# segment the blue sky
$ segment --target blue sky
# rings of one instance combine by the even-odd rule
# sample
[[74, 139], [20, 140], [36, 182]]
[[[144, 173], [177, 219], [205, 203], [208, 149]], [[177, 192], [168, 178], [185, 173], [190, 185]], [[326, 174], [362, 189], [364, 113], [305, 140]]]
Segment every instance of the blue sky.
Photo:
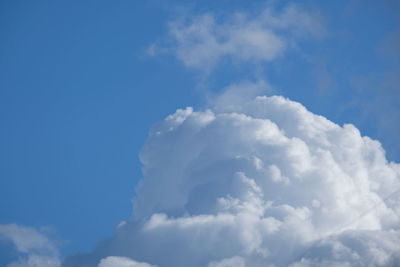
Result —
[[[111, 235], [114, 227], [120, 220], [131, 218], [134, 189], [142, 175], [138, 155], [152, 125], [177, 109], [189, 106], [200, 108], [206, 105], [206, 95], [219, 92], [233, 82], [266, 80], [274, 92], [301, 103], [314, 113], [322, 115], [339, 124], [354, 123], [364, 134], [381, 141], [389, 159], [398, 162], [400, 158], [399, 128], [400, 72], [399, 50], [400, 28], [399, 5], [397, 1], [300, 1], [298, 4], [318, 15], [323, 29], [316, 38], [298, 38], [295, 47], [273, 61], [245, 64], [222, 60], [210, 71], [186, 66], [176, 55], [172, 37], [168, 30], [168, 24], [184, 16], [189, 18], [200, 14], [211, 13], [220, 21], [236, 11], [256, 12], [266, 1], [189, 1], [85, 1], [28, 1], [14, 0], [0, 2], [0, 187], [0, 223], [15, 223], [39, 228], [45, 226], [52, 227], [62, 243], [62, 255], [91, 250], [98, 240]], [[160, 51], [150, 56], [148, 50], [153, 43]], [[276, 1], [277, 8], [287, 5], [287, 1]]]

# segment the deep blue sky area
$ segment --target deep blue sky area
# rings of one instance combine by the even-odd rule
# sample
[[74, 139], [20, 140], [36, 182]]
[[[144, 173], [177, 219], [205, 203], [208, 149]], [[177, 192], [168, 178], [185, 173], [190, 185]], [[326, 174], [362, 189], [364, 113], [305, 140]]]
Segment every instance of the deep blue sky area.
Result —
[[62, 238], [73, 242], [73, 250], [90, 249], [98, 238], [109, 235], [118, 220], [131, 217], [131, 200], [136, 182], [141, 176], [137, 153], [146, 138], [150, 125], [183, 105], [195, 103], [196, 95], [188, 78], [174, 71], [181, 66], [176, 62], [149, 60], [144, 53], [146, 46], [164, 31], [163, 23], [167, 15], [151, 5], [138, 5], [136, 1], [2, 1], [0, 5], [0, 58], [0, 99], [1, 141], [0, 220], [4, 223], [12, 222], [36, 226], [50, 225], [55, 227]]
[[199, 14], [210, 12], [222, 18], [233, 11], [255, 9], [265, 1], [229, 1], [140, 1], [116, 0], [44, 1], [2, 0], [0, 7], [0, 223], [14, 223], [36, 227], [51, 226], [62, 241], [62, 251], [64, 255], [92, 249], [97, 241], [110, 235], [117, 222], [132, 217], [132, 201], [135, 186], [141, 177], [138, 154], [152, 124], [179, 108], [190, 106], [201, 108], [204, 104], [205, 91], [219, 91], [233, 82], [262, 78], [268, 81], [277, 93], [300, 102], [312, 111], [340, 124], [353, 123], [365, 134], [380, 140], [387, 151], [390, 160], [400, 161], [399, 125], [399, 80], [400, 75], [399, 52], [399, 1], [298, 1], [302, 6], [317, 11], [327, 32], [320, 40], [301, 40], [298, 49], [289, 51], [278, 60], [264, 65], [256, 74], [252, 65], [239, 67], [223, 62], [207, 77], [195, 70], [187, 68], [169, 51], [153, 58], [146, 53], [148, 46], [155, 42], [167, 42], [167, 24], [180, 13]]

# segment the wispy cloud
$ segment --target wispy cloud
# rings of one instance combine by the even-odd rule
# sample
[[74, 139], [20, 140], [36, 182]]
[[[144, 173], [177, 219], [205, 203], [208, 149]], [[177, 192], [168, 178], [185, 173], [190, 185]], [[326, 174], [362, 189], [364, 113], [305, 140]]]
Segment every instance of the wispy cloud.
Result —
[[[169, 24], [169, 37], [174, 44], [167, 49], [172, 52], [188, 67], [208, 72], [225, 59], [238, 63], [259, 63], [271, 61], [283, 55], [287, 48], [295, 45], [298, 40], [304, 38], [319, 38], [324, 35], [324, 30], [316, 14], [309, 12], [294, 4], [290, 4], [280, 10], [269, 4], [263, 9], [253, 13], [238, 12], [221, 21], [210, 13], [184, 17]], [[152, 44], [148, 50], [151, 55], [157, 54], [157, 49], [165, 49], [165, 47]]]
[[147, 263], [137, 262], [128, 258], [124, 257], [111, 256], [101, 260], [98, 266], [99, 267], [156, 267]]
[[0, 225], [0, 241], [3, 240], [11, 242], [15, 249], [18, 253], [19, 257], [16, 261], [8, 264], [7, 267], [56, 267], [61, 266], [58, 249], [54, 244], [47, 236], [32, 228], [13, 224], [6, 225]]

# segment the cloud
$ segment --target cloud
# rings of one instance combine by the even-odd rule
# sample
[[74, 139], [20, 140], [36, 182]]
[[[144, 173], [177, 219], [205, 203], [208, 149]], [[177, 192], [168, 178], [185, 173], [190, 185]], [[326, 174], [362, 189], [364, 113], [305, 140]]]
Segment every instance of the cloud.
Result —
[[155, 267], [152, 265], [150, 265], [146, 263], [137, 262], [128, 258], [124, 257], [121, 257], [111, 256], [101, 260], [98, 266], [99, 267]]
[[7, 267], [57, 267], [62, 265], [59, 259], [59, 254], [56, 246], [43, 234], [32, 228], [13, 224], [9, 224], [7, 225], [0, 225], [0, 240], [11, 242], [20, 256], [18, 260], [7, 265]]
[[234, 105], [226, 105], [224, 99], [227, 95], [236, 99], [237, 88], [233, 85], [233, 92], [226, 92], [207, 110], [194, 111], [191, 107], [180, 109], [153, 127], [140, 155], [143, 166], [143, 178], [138, 187], [134, 203], [134, 218], [118, 226], [113, 237], [100, 243], [91, 254], [71, 256], [64, 262], [64, 266], [92, 266], [121, 261], [130, 264], [145, 263], [160, 267], [188, 266], [350, 266], [367, 264], [371, 266], [400, 265], [400, 165], [386, 160], [384, 151], [379, 142], [361, 135], [357, 128], [350, 124], [340, 126], [321, 116], [312, 113], [300, 104], [280, 96], [263, 96], [243, 98]]
[[223, 261], [216, 262], [212, 262], [207, 265], [207, 267], [244, 267], [245, 265], [243, 258], [239, 257], [232, 257], [232, 258], [221, 260]]
[[398, 266], [400, 262], [399, 243], [400, 238], [399, 231], [351, 231], [324, 239], [310, 249], [302, 260], [290, 265], [290, 267], [329, 266]]
[[236, 112], [240, 111], [243, 101], [248, 101], [257, 96], [262, 94], [274, 92], [272, 88], [265, 80], [259, 80], [255, 82], [247, 81], [243, 81], [236, 83], [231, 84], [227, 87], [223, 89], [221, 93], [208, 93], [207, 98], [208, 105], [217, 112], [221, 110], [226, 111], [232, 111]]
[[[237, 63], [259, 63], [271, 61], [281, 56], [288, 47], [295, 45], [296, 41], [302, 38], [321, 38], [324, 34], [324, 30], [317, 16], [295, 4], [290, 4], [279, 10], [270, 5], [256, 13], [238, 12], [226, 19], [219, 20], [211, 13], [194, 16], [189, 16], [169, 24], [169, 35], [173, 44], [170, 48], [186, 66], [204, 71], [210, 71], [221, 61], [226, 58]], [[149, 55], [154, 55], [158, 52], [166, 49], [153, 43], [148, 49]]]

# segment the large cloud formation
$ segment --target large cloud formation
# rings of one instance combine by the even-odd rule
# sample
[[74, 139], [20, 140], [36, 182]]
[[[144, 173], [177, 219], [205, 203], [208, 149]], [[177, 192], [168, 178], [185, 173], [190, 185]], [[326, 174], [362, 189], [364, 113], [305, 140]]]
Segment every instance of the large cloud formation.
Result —
[[400, 266], [400, 193], [396, 194], [400, 188], [400, 165], [386, 160], [384, 151], [379, 142], [362, 136], [354, 125], [347, 124], [342, 127], [322, 117], [309, 112], [304, 106], [280, 96], [250, 98], [244, 101], [227, 101], [228, 93], [215, 101], [211, 109], [202, 111], [193, 111], [191, 107], [177, 111], [155, 126], [141, 152], [140, 157], [143, 164], [143, 178], [138, 187], [134, 203], [134, 218], [128, 222], [122, 222], [117, 228], [113, 237], [100, 243], [92, 254], [77, 255], [66, 260], [63, 266], [152, 266], [165, 267], [188, 266], [224, 267], [292, 266]]

